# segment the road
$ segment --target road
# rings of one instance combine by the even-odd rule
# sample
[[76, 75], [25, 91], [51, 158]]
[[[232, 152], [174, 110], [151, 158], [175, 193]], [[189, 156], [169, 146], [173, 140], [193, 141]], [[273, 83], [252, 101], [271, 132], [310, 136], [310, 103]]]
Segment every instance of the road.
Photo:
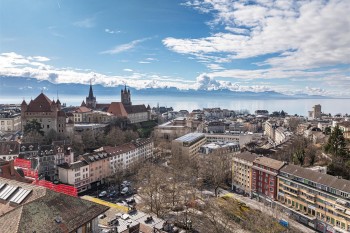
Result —
[[296, 221], [290, 218], [286, 214], [286, 213], [278, 211], [270, 207], [265, 205], [262, 203], [248, 197], [244, 197], [244, 196], [233, 193], [223, 189], [219, 188], [220, 197], [229, 194], [233, 196], [236, 199], [240, 201], [245, 203], [248, 206], [253, 209], [259, 210], [277, 219], [285, 219], [289, 222], [290, 226], [294, 227], [302, 232], [309, 233], [315, 233], [316, 231], [311, 229]]

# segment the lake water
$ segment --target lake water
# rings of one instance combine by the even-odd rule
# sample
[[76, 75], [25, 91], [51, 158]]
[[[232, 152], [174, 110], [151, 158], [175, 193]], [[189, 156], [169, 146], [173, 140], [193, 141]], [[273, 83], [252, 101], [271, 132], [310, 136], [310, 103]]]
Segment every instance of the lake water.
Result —
[[[217, 107], [233, 110], [241, 110], [245, 109], [252, 113], [258, 109], [265, 109], [270, 112], [283, 110], [290, 114], [296, 114], [306, 116], [315, 104], [320, 104], [322, 107], [322, 112], [327, 113], [335, 114], [339, 113], [343, 114], [347, 113], [350, 114], [350, 99], [239, 99], [220, 97], [220, 96], [213, 98], [212, 96], [204, 97], [173, 96], [161, 95], [132, 95], [132, 104], [142, 104], [149, 105], [154, 108], [159, 103], [160, 106], [172, 107], [176, 110], [186, 109], [190, 111], [197, 109]], [[71, 96], [60, 96], [61, 102], [67, 103], [67, 106], [72, 105], [76, 106], [80, 105], [85, 96], [69, 95]], [[119, 102], [121, 97], [106, 96], [97, 96], [97, 103], [109, 103], [112, 101]], [[22, 98], [18, 99], [12, 98], [1, 98], [0, 103], [22, 103]]]

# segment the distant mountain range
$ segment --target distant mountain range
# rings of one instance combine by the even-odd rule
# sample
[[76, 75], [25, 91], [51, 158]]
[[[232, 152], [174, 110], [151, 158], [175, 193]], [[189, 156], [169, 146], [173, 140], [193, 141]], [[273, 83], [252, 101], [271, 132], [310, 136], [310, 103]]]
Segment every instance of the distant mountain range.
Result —
[[[32, 78], [0, 76], [0, 104], [1, 102], [1, 98], [17, 97], [21, 99], [24, 98], [36, 97], [42, 90], [49, 98], [56, 97], [57, 92], [59, 96], [82, 96], [82, 99], [88, 95], [89, 86], [81, 84], [55, 84], [45, 80], [41, 81]], [[166, 88], [149, 88], [141, 89], [129, 88], [134, 95], [172, 96], [191, 97], [209, 97], [207, 96], [213, 97], [218, 96], [230, 98], [253, 99], [327, 99], [332, 98], [323, 96], [302, 94], [296, 95], [287, 95], [273, 91], [257, 92], [244, 91], [246, 92], [233, 91], [225, 89], [221, 90], [182, 90], [172, 87]], [[122, 86], [112, 87], [107, 87], [100, 85], [94, 85], [93, 88], [95, 96], [117, 96], [119, 97]]]

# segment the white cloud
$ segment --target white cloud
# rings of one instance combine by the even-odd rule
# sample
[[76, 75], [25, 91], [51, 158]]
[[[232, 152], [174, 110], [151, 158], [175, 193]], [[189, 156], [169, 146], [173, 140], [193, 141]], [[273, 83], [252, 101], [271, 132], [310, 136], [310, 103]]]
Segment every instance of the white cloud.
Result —
[[225, 69], [221, 66], [217, 64], [208, 64], [207, 67], [212, 70], [222, 70]]
[[94, 17], [90, 18], [86, 18], [82, 20], [77, 21], [73, 23], [74, 26], [84, 28], [91, 28], [95, 27], [96, 24], [95, 19]]
[[30, 60], [33, 60], [39, 62], [43, 62], [50, 61], [50, 59], [46, 57], [40, 56], [36, 56], [32, 57], [29, 57]]
[[152, 62], [147, 61], [140, 61], [137, 63], [142, 64], [148, 64]]
[[350, 0], [330, 0], [326, 1], [320, 0], [291, 0], [287, 1], [275, 0], [268, 1], [264, 0], [247, 1], [225, 0], [209, 0], [201, 1], [193, 0], [185, 3], [186, 6], [192, 7], [205, 13], [213, 13], [214, 19], [208, 23], [212, 28], [224, 26], [226, 31], [214, 33], [208, 37], [193, 39], [168, 37], [163, 40], [163, 44], [172, 51], [184, 54], [190, 54], [202, 60], [203, 56], [207, 59], [218, 62], [229, 62], [235, 59], [241, 59], [276, 53], [281, 55], [265, 60], [262, 64], [293, 69], [305, 69], [342, 64], [350, 64], [350, 38], [349, 34], [350, 28]]
[[116, 34], [122, 32], [118, 30], [112, 30], [107, 28], [106, 27], [105, 32], [111, 34]]
[[[106, 86], [116, 86], [125, 84], [138, 89], [149, 88], [151, 87], [156, 88], [175, 87], [184, 90], [220, 90], [225, 89], [233, 91], [251, 91], [255, 92], [270, 91], [276, 91], [288, 94], [299, 93], [318, 94], [337, 96], [349, 96], [348, 91], [350, 87], [350, 77], [347, 75], [341, 75], [341, 70], [334, 69], [332, 70], [308, 72], [302, 71], [287, 71], [275, 69], [257, 70], [221, 70], [199, 75], [194, 82], [180, 77], [168, 76], [151, 73], [140, 73], [127, 68], [123, 70], [129, 73], [126, 75], [107, 75], [83, 69], [71, 68], [57, 68], [44, 63], [48, 61], [42, 56], [30, 56], [26, 57], [12, 52], [0, 54], [0, 76], [9, 76], [30, 78], [49, 81], [53, 83], [76, 83], [87, 84], [92, 78], [94, 84], [100, 84]], [[317, 85], [301, 89], [296, 89], [292, 84], [286, 85], [272, 85], [268, 82], [260, 82], [253, 85], [247, 80], [256, 78], [260, 77], [268, 79], [280, 77], [297, 77], [296, 81], [307, 80]], [[233, 82], [220, 80], [220, 78], [233, 78], [243, 81]], [[325, 89], [319, 88], [321, 82], [329, 85], [332, 89]], [[43, 62], [39, 62], [35, 60], [43, 60]], [[335, 75], [339, 79], [334, 79]]]
[[111, 49], [110, 50], [102, 51], [101, 54], [116, 54], [124, 52], [132, 49], [138, 45], [139, 44], [145, 41], [151, 39], [149, 38], [142, 38], [144, 39], [135, 40], [125, 44], [118, 45]]

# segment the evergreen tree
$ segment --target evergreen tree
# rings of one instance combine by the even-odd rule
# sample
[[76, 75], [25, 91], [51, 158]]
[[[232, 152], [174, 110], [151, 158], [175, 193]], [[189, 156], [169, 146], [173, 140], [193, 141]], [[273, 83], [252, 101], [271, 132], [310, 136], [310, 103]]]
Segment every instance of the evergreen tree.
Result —
[[348, 154], [345, 148], [346, 146], [345, 138], [344, 137], [342, 131], [338, 128], [340, 127], [336, 126], [330, 136], [327, 143], [324, 148], [326, 153], [329, 153], [333, 155], [333, 156], [342, 157], [347, 157]]
[[40, 123], [35, 119], [34, 119], [30, 121], [25, 124], [24, 129], [24, 133], [27, 134], [32, 133], [30, 132], [34, 133], [35, 132], [41, 135], [42, 137], [44, 134], [44, 132], [42, 127]]

